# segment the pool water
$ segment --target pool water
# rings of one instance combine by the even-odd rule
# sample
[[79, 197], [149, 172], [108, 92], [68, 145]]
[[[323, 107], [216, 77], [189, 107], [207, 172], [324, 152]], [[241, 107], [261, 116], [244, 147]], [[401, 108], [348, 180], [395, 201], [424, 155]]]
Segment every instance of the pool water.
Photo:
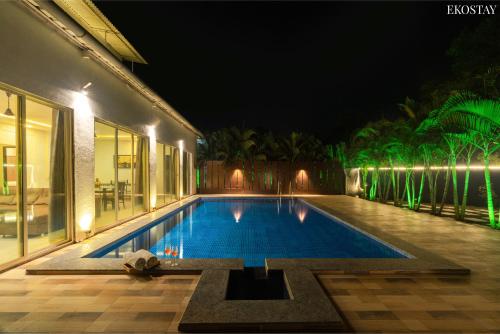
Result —
[[400, 251], [344, 223], [338, 221], [300, 200], [294, 199], [201, 199], [176, 212], [166, 216], [152, 226], [142, 230], [116, 243], [94, 252], [90, 257], [121, 257], [124, 252], [145, 248], [162, 258], [173, 258], [172, 251], [176, 258], [243, 258], [246, 266], [263, 266], [265, 258], [403, 258], [408, 257]]

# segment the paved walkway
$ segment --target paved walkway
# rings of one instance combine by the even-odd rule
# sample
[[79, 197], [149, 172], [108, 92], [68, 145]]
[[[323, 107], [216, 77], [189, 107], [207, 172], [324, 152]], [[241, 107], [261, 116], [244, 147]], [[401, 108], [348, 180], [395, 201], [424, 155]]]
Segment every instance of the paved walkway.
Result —
[[443, 218], [345, 196], [325, 196], [320, 198], [312, 198], [308, 201], [342, 218], [354, 217], [361, 222], [358, 226], [367, 225], [447, 258], [472, 270], [471, 276], [419, 275], [319, 275], [319, 280], [325, 287], [334, 301], [341, 309], [355, 330], [369, 332], [379, 331], [394, 332], [422, 331], [435, 332], [500, 332], [500, 232], [482, 226], [460, 223], [448, 218]]

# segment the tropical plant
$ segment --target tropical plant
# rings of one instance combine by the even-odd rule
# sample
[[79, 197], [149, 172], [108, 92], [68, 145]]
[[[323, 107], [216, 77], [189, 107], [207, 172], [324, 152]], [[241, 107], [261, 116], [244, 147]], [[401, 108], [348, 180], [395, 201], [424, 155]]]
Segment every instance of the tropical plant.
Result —
[[[465, 91], [457, 94], [451, 97], [445, 102], [441, 108], [433, 112], [426, 121], [426, 128], [430, 128], [438, 129], [454, 140], [468, 144], [466, 156], [467, 166], [469, 166], [472, 156], [474, 147], [482, 151], [483, 155], [485, 184], [486, 184], [488, 214], [491, 227], [499, 227], [495, 220], [489, 163], [490, 156], [500, 148], [500, 103], [498, 99], [484, 99], [470, 92]], [[462, 207], [466, 205], [467, 195], [463, 196]], [[466, 210], [461, 208], [458, 213]], [[466, 182], [468, 182], [468, 176], [466, 176]], [[457, 206], [455, 206], [455, 212], [457, 212]], [[469, 190], [466, 186], [464, 191]], [[467, 167], [467, 171], [471, 168]]]

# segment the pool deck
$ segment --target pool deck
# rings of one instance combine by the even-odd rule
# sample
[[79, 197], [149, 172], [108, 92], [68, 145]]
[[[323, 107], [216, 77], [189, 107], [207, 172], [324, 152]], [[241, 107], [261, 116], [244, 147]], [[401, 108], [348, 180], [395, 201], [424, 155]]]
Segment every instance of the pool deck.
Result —
[[340, 217], [355, 217], [371, 228], [382, 231], [391, 238], [397, 238], [448, 259], [458, 264], [471, 269], [471, 274], [462, 276], [427, 274], [402, 275], [386, 274], [369, 275], [365, 273], [345, 275], [317, 274], [317, 277], [331, 297], [343, 312], [351, 325], [356, 331], [367, 332], [381, 331], [386, 332], [500, 332], [500, 232], [487, 227], [462, 223], [449, 218], [443, 218], [355, 198], [344, 196], [327, 196], [307, 200], [311, 203]]
[[[322, 272], [313, 270], [329, 296], [340, 309], [354, 330], [362, 332], [384, 331], [389, 332], [500, 332], [500, 232], [481, 226], [464, 224], [448, 218], [437, 217], [345, 196], [308, 196], [307, 201], [336, 216], [375, 235], [383, 233], [384, 239], [399, 247], [397, 242], [401, 241], [471, 270], [471, 275], [427, 274], [385, 272]], [[124, 230], [138, 222], [133, 221], [98, 235], [91, 240], [70, 246], [0, 275], [0, 294], [3, 302], [0, 306], [0, 332], [175, 332], [184, 311], [199, 280], [199, 275], [168, 275], [157, 277], [135, 277], [121, 274], [109, 275], [27, 275], [25, 270], [72, 252], [82, 252], [80, 248]], [[164, 209], [142, 218], [145, 225], [153, 216], [165, 214]]]

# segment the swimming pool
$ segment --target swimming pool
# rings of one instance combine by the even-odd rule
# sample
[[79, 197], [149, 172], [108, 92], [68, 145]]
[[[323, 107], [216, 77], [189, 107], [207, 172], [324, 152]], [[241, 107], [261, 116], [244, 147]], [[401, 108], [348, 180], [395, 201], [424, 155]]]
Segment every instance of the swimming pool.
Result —
[[332, 217], [301, 200], [280, 198], [203, 198], [167, 215], [159, 220], [127, 237], [92, 253], [87, 257], [99, 257], [112, 258], [121, 257], [125, 251], [133, 251], [144, 248], [163, 258], [200, 258], [243, 258], [246, 266], [263, 266], [265, 258], [405, 258], [410, 256], [384, 242]]

